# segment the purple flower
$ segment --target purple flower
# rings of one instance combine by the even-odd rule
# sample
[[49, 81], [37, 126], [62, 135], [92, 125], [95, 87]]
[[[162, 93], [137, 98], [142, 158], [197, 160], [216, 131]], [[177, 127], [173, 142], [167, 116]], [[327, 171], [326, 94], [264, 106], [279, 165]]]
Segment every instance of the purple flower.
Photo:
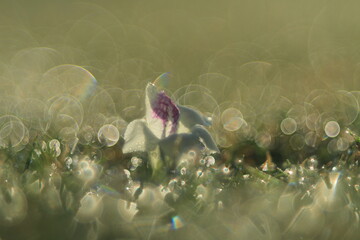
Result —
[[192, 142], [194, 146], [200, 146], [205, 145], [210, 151], [217, 152], [219, 151], [215, 143], [210, 134], [203, 126], [209, 126], [210, 122], [206, 119], [198, 112], [190, 108], [178, 105], [163, 91], [159, 91], [155, 84], [151, 83], [148, 83], [146, 89], [145, 106], [146, 108], [145, 119], [138, 119], [131, 122], [127, 127], [124, 136], [125, 143], [123, 149], [123, 153], [140, 152], [149, 152], [155, 149], [160, 143], [160, 147], [163, 145], [171, 146], [179, 143], [179, 139], [184, 139], [185, 143], [176, 146], [185, 149], [177, 149], [177, 152], [181, 153], [190, 147], [185, 142]]
[[[171, 99], [171, 98], [166, 95], [164, 91], [159, 92], [154, 84], [149, 83], [146, 89], [147, 106], [146, 107], [146, 119], [149, 124], [150, 121], [155, 128], [150, 127], [155, 135], [160, 138], [164, 138], [172, 134], [176, 133], [179, 125], [180, 114], [180, 110], [176, 105]], [[157, 126], [159, 123], [157, 121], [161, 121], [161, 126], [162, 132], [157, 132], [159, 128]]]

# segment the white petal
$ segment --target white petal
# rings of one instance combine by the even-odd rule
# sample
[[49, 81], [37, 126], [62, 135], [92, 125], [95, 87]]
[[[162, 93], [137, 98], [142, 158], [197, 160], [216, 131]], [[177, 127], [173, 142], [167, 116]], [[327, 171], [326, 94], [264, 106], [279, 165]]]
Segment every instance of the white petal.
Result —
[[180, 121], [183, 126], [189, 129], [190, 129], [196, 125], [198, 124], [201, 125], [206, 126], [210, 126], [211, 124], [211, 122], [205, 118], [202, 114], [195, 110], [184, 106], [178, 105], [178, 107], [180, 111]]
[[219, 150], [215, 142], [210, 134], [203, 126], [199, 125], [195, 125], [191, 130], [192, 133], [199, 138], [200, 138], [200, 141], [210, 150], [214, 152], [219, 152]]
[[191, 133], [174, 134], [164, 139], [160, 140], [159, 145], [162, 153], [165, 158], [166, 165], [171, 168], [175, 166], [176, 162], [183, 156], [189, 153], [189, 151], [194, 151], [197, 157], [200, 155], [204, 147], [208, 149], [210, 153], [218, 153], [219, 151], [213, 139], [208, 131], [204, 127], [200, 125], [196, 125], [191, 129]]
[[138, 119], [131, 122], [130, 122], [125, 131], [124, 137], [125, 143], [123, 147], [123, 153], [139, 152], [145, 152], [150, 151], [155, 148], [158, 142], [159, 141], [157, 137], [152, 134], [147, 125], [145, 120], [141, 119]]
[[175, 167], [176, 162], [185, 154], [186, 154], [190, 151], [194, 151], [196, 154], [198, 156], [204, 147], [202, 143], [200, 142], [198, 137], [191, 133], [183, 133], [181, 134], [174, 134], [160, 141], [159, 144], [161, 151], [165, 158], [166, 165], [171, 168]]

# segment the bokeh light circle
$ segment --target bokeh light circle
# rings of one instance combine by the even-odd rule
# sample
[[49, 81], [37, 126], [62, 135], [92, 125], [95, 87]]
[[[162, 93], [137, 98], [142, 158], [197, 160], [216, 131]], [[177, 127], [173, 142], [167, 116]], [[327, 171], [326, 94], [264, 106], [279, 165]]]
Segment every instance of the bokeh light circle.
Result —
[[98, 141], [108, 147], [114, 146], [118, 141], [120, 137], [120, 134], [118, 130], [115, 126], [110, 124], [106, 124], [99, 129], [98, 134]]
[[295, 120], [291, 118], [286, 118], [283, 120], [282, 121], [280, 125], [281, 130], [284, 134], [289, 135], [293, 134], [297, 129], [297, 124]]
[[327, 136], [333, 138], [337, 136], [340, 132], [340, 127], [337, 121], [331, 121], [327, 122], [324, 128], [324, 130]]
[[243, 124], [245, 124], [242, 113], [237, 109], [232, 107], [227, 109], [222, 113], [221, 118], [221, 119], [223, 126], [223, 128], [228, 131], [236, 131], [240, 129]]

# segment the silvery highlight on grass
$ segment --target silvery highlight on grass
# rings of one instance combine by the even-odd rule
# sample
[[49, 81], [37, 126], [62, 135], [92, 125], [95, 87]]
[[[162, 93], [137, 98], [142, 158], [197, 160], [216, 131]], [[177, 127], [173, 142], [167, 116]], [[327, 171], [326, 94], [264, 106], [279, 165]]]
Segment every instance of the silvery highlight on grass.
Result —
[[359, 2], [334, 0], [274, 1], [253, 0], [195, 1], [161, 0], [117, 1], [88, 1], [0, 0], [0, 240], [87, 239], [91, 240], [232, 239], [306, 240], [311, 239], [331, 240], [344, 239], [351, 240], [360, 238], [360, 116], [360, 57], [359, 53], [360, 31]]

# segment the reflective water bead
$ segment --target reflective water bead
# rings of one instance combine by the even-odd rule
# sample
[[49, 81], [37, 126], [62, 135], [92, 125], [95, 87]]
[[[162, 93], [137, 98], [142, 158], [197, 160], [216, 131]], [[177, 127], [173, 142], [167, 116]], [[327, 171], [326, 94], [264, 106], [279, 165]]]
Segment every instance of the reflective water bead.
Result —
[[136, 168], [142, 164], [142, 159], [137, 157], [133, 157], [132, 156], [131, 161], [132, 166]]
[[171, 179], [168, 184], [168, 186], [171, 192], [172, 191], [175, 189], [175, 188], [177, 184], [177, 179], [173, 178], [175, 179]]
[[65, 160], [64, 159], [67, 168], [70, 169], [73, 162], [72, 158], [70, 157], [66, 157]]
[[56, 139], [52, 139], [49, 143], [49, 147], [51, 151], [52, 150], [54, 152], [55, 156], [56, 157], [60, 156], [61, 152], [60, 146], [60, 142]]
[[225, 166], [225, 167], [222, 168], [222, 172], [226, 175], [230, 173], [230, 169], [229, 168]]
[[215, 164], [215, 158], [212, 156], [208, 156], [205, 158], [206, 162], [206, 166], [209, 167]]
[[316, 157], [317, 156], [313, 156], [307, 159], [306, 160], [305, 165], [308, 169], [312, 171], [316, 170], [318, 165], [318, 161]]

